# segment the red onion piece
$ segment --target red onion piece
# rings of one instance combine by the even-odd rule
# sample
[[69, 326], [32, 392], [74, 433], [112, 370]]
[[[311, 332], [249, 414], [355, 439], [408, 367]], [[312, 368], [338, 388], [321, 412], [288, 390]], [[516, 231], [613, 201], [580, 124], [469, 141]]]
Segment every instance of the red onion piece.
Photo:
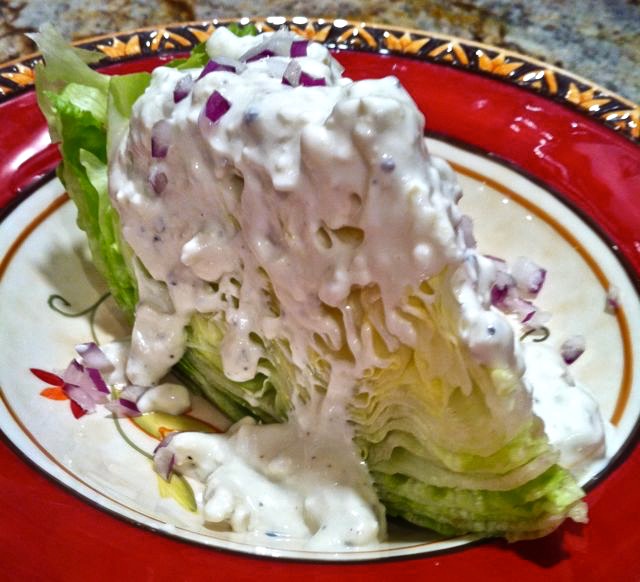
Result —
[[326, 86], [326, 78], [315, 78], [311, 76], [303, 71], [300, 76], [300, 85], [309, 87], [312, 86]]
[[133, 402], [137, 402], [140, 397], [148, 390], [148, 387], [136, 385], [127, 385], [120, 394], [120, 399], [128, 400]]
[[274, 33], [261, 42], [244, 53], [239, 60], [243, 62], [251, 62], [272, 56], [289, 56], [291, 51], [291, 46], [295, 37], [291, 32], [280, 30]]
[[576, 361], [584, 352], [586, 348], [586, 342], [584, 336], [580, 335], [575, 335], [566, 340], [560, 347], [560, 353], [565, 363], [569, 365]]
[[156, 122], [152, 128], [151, 137], [151, 154], [153, 158], [165, 158], [168, 152], [171, 135], [171, 126], [169, 122], [163, 119]]
[[204, 111], [205, 115], [212, 123], [216, 123], [230, 108], [231, 106], [230, 102], [221, 95], [218, 91], [215, 91], [207, 100]]
[[511, 268], [511, 272], [516, 282], [516, 284], [520, 290], [535, 297], [540, 291], [545, 281], [546, 275], [546, 270], [537, 265], [534, 261], [524, 257], [518, 257], [514, 262]]
[[238, 72], [238, 67], [241, 63], [232, 59], [228, 59], [224, 57], [216, 57], [216, 59], [209, 61], [205, 66], [196, 80], [198, 81], [212, 72], [230, 72], [234, 73]]
[[187, 74], [178, 81], [174, 89], [173, 95], [174, 103], [178, 103], [188, 96], [191, 91], [194, 84], [194, 80], [191, 76]]
[[300, 78], [302, 71], [300, 64], [296, 60], [291, 60], [284, 71], [282, 78], [282, 83], [290, 86], [294, 87], [298, 86], [300, 82]]
[[531, 304], [533, 311], [531, 314], [526, 317], [526, 321], [522, 321], [527, 329], [539, 329], [543, 327], [550, 321], [551, 317], [551, 313], [544, 311], [539, 310], [535, 305]]
[[297, 40], [292, 42], [290, 49], [290, 56], [294, 58], [307, 56], [308, 50], [309, 41], [305, 40]]
[[113, 364], [99, 347], [93, 342], [89, 342], [87, 343], [79, 344], [75, 346], [75, 349], [81, 358], [84, 365], [101, 371], [113, 369]]
[[154, 451], [154, 456], [153, 458], [155, 471], [166, 481], [170, 479], [175, 462], [175, 455], [168, 447], [171, 441], [178, 432], [172, 432], [163, 439]]
[[62, 378], [66, 384], [70, 384], [78, 386], [83, 385], [90, 388], [93, 384], [85, 373], [85, 367], [75, 360], [72, 360], [63, 374]]
[[66, 395], [86, 412], [95, 412], [96, 405], [106, 403], [109, 391], [98, 370], [92, 368], [86, 369], [74, 359], [69, 365], [63, 374], [62, 378], [64, 382], [63, 390]]
[[508, 296], [503, 303], [504, 307], [507, 312], [516, 314], [519, 318], [521, 322], [530, 325], [538, 309], [529, 301], [516, 296]]
[[540, 311], [532, 302], [525, 298], [533, 296], [538, 293], [544, 282], [546, 271], [538, 266], [531, 260], [522, 257], [515, 261], [518, 265], [514, 273], [505, 261], [495, 256], [485, 255], [485, 257], [493, 261], [495, 268], [494, 280], [490, 290], [490, 296], [491, 304], [505, 313], [516, 315], [524, 326], [529, 329], [537, 329], [544, 326], [549, 320], [551, 316], [548, 312]]
[[245, 62], [249, 63], [265, 59], [270, 57], [275, 56], [275, 53], [271, 50], [266, 49], [250, 57], [245, 59]]
[[503, 305], [508, 293], [508, 289], [506, 286], [500, 287], [494, 284], [491, 289], [490, 296], [490, 300], [492, 305], [499, 308]]
[[103, 392], [101, 393], [109, 394], [110, 392], [99, 370], [94, 368], [85, 368], [85, 370], [91, 380], [98, 391]]
[[118, 400], [108, 402], [105, 406], [108, 410], [112, 412], [115, 417], [122, 418], [139, 416], [142, 414], [137, 405], [137, 402], [141, 395], [149, 389], [146, 387], [135, 385], [128, 385], [120, 392]]
[[515, 288], [515, 282], [512, 276], [505, 270], [506, 264], [505, 262], [502, 267], [498, 262], [494, 283], [491, 289], [491, 304], [501, 309], [506, 308], [505, 302], [510, 295], [511, 290]]
[[81, 407], [85, 412], [90, 413], [95, 412], [97, 404], [103, 404], [104, 400], [96, 398], [96, 394], [100, 394], [102, 393], [88, 391], [83, 387], [71, 384], [65, 384], [63, 390], [67, 397]]
[[223, 55], [219, 55], [215, 59], [220, 65], [233, 68], [236, 73], [239, 74], [243, 72], [247, 68], [246, 64], [236, 59], [232, 58]]
[[165, 172], [157, 170], [157, 167], [151, 170], [149, 178], [149, 183], [156, 194], [161, 194], [165, 190], [168, 183], [168, 178]]
[[619, 288], [613, 285], [609, 287], [607, 292], [606, 299], [605, 311], [608, 313], [615, 313], [619, 309], [620, 305], [620, 293]]
[[135, 402], [126, 399], [120, 398], [117, 400], [108, 402], [103, 406], [112, 413], [117, 418], [125, 418], [138, 416], [142, 415]]

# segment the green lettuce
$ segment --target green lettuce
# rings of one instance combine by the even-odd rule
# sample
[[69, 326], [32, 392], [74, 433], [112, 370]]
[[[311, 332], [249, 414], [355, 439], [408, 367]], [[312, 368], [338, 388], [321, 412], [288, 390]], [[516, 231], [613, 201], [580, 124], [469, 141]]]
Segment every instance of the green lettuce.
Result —
[[[459, 308], [453, 295], [450, 275], [446, 270], [407, 297], [404, 314], [416, 330], [417, 348], [402, 346], [390, 353], [376, 328], [384, 318], [381, 303], [369, 288], [355, 291], [352, 298], [358, 326], [366, 326], [385, 365], [365, 372], [348, 411], [358, 447], [367, 463], [379, 495], [389, 513], [446, 535], [469, 533], [518, 539], [544, 535], [568, 517], [584, 520], [583, 493], [569, 472], [556, 464], [557, 454], [550, 448], [540, 421], [532, 415], [530, 402], [513, 370], [484, 367], [471, 358], [459, 337]], [[113, 77], [96, 72], [88, 65], [100, 57], [69, 47], [51, 27], [46, 27], [35, 37], [47, 63], [36, 66], [37, 99], [64, 158], [57, 172], [78, 209], [78, 225], [86, 233], [94, 261], [121, 309], [133, 319], [138, 298], [133, 253], [122, 237], [118, 216], [109, 199], [107, 169], [109, 157], [127, 129], [132, 106], [149, 84], [150, 75], [142, 73]], [[175, 369], [193, 391], [209, 399], [234, 421], [248, 415], [264, 422], [283, 422], [291, 408], [293, 390], [300, 390], [287, 345], [275, 341], [267, 344], [256, 376], [247, 382], [234, 382], [224, 375], [219, 349], [227, 326], [216, 314], [197, 314], [187, 326], [187, 350]], [[309, 351], [309, 368], [319, 389], [326, 389], [326, 354]], [[196, 47], [190, 57], [172, 63], [179, 68], [203, 67], [208, 58], [204, 43]], [[239, 31], [253, 35], [255, 29]]]

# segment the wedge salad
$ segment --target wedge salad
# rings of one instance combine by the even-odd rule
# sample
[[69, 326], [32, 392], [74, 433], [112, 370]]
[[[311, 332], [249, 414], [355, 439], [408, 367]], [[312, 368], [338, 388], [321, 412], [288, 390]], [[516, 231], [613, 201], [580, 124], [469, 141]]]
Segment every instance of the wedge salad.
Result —
[[[334, 549], [368, 546], [384, 540], [387, 516], [397, 517], [446, 535], [473, 534], [518, 540], [546, 535], [568, 518], [584, 523], [588, 514], [577, 478], [586, 464], [604, 455], [604, 428], [594, 399], [572, 380], [567, 366], [584, 348], [576, 337], [559, 354], [541, 344], [522, 341], [519, 336], [542, 328], [548, 316], [532, 303], [544, 284], [545, 270], [524, 257], [509, 265], [476, 249], [471, 220], [457, 208], [461, 193], [452, 168], [425, 148], [423, 115], [395, 77], [352, 82], [326, 48], [284, 31], [255, 35], [220, 27], [188, 57], [144, 73], [110, 77], [89, 67], [100, 55], [72, 48], [49, 26], [35, 36], [45, 60], [35, 70], [38, 101], [63, 157], [58, 174], [78, 209], [78, 225], [85, 231], [95, 264], [132, 325], [131, 340], [101, 348], [88, 343], [69, 370], [68, 395], [88, 413], [105, 404], [113, 414], [137, 414], [178, 401], [180, 411], [188, 406], [188, 395], [163, 379], [173, 368], [192, 392], [205, 397], [235, 423], [226, 433], [171, 432], [155, 451], [156, 468], [165, 478], [176, 472], [203, 485], [199, 507], [205, 522], [277, 538], [300, 539], [311, 548]], [[116, 386], [121, 399], [106, 403], [107, 386]], [[116, 369], [91, 380], [85, 370]]]

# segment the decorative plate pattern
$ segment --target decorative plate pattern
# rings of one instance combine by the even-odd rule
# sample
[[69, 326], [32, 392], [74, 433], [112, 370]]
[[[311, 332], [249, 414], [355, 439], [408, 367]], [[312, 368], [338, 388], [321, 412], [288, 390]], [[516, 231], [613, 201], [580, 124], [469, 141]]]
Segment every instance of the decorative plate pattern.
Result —
[[[611, 128], [632, 140], [640, 143], [640, 107], [620, 96], [566, 71], [524, 55], [440, 33], [406, 29], [384, 25], [352, 22], [340, 19], [330, 20], [296, 17], [290, 19], [282, 17], [270, 17], [265, 19], [228, 19], [170, 25], [96, 37], [78, 42], [77, 46], [103, 52], [105, 57], [101, 64], [157, 53], [167, 54], [185, 52], [207, 39], [216, 27], [253, 22], [260, 31], [271, 31], [281, 28], [286, 28], [335, 50], [363, 51], [384, 54], [399, 55], [458, 68], [496, 78], [544, 95], [571, 107]], [[0, 100], [8, 98], [33, 85], [34, 79], [33, 69], [40, 59], [39, 55], [32, 55], [0, 66]]]

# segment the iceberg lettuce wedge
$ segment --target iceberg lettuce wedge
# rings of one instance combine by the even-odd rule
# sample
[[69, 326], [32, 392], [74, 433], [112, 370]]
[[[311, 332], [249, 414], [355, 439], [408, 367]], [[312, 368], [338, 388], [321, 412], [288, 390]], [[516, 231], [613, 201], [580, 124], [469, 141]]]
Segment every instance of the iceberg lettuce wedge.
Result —
[[[445, 269], [416, 292], [408, 295], [402, 316], [411, 324], [417, 337], [415, 348], [401, 345], [390, 348], [384, 339], [385, 312], [368, 289], [354, 291], [354, 325], [366, 330], [380, 357], [381, 366], [365, 371], [348, 411], [356, 443], [368, 465], [378, 493], [388, 512], [446, 535], [470, 533], [519, 539], [545, 535], [568, 517], [585, 520], [583, 493], [569, 472], [559, 466], [539, 420], [532, 414], [530, 397], [517, 374], [510, 368], [478, 364], [459, 337], [461, 311], [452, 293], [452, 274]], [[118, 216], [109, 199], [107, 168], [112, 149], [127, 130], [132, 107], [151, 81], [147, 73], [110, 77], [88, 67], [97, 57], [67, 46], [52, 28], [45, 28], [36, 38], [47, 62], [36, 70], [37, 99], [48, 121], [53, 140], [59, 141], [63, 160], [58, 172], [78, 210], [78, 223], [87, 235], [93, 258], [119, 306], [131, 319], [134, 315], [138, 297], [133, 253], [122, 237]], [[231, 381], [224, 373], [220, 351], [228, 324], [214, 314], [195, 314], [186, 328], [187, 350], [176, 368], [195, 392], [202, 394], [234, 420], [250, 415], [264, 422], [283, 422], [290, 412], [298, 373], [286, 344], [267, 341], [256, 376], [244, 382]], [[308, 350], [309, 367], [320, 390], [326, 390], [326, 361], [321, 342]], [[190, 58], [176, 63], [177, 68], [204, 66], [207, 54], [201, 44]]]

